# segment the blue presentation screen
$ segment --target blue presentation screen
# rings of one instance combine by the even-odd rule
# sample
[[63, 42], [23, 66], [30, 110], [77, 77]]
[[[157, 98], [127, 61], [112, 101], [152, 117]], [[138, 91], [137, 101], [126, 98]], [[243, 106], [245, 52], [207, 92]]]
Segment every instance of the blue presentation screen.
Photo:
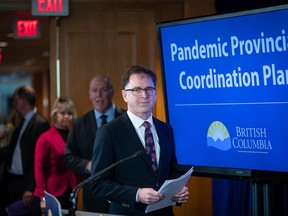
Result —
[[160, 42], [165, 101], [167, 119], [174, 129], [175, 135], [177, 156], [179, 164], [196, 166], [284, 172], [288, 172], [288, 10], [286, 5], [262, 9], [176, 21], [158, 24], [157, 28]]

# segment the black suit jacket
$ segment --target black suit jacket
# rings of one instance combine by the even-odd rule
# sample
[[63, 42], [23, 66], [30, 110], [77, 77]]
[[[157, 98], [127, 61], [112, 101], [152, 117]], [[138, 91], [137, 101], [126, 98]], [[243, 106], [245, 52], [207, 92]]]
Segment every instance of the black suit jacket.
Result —
[[[153, 117], [153, 121], [159, 138], [160, 152], [160, 157], [158, 167], [158, 173], [157, 177], [153, 171], [147, 155], [145, 154], [139, 157], [134, 158], [118, 165], [114, 168], [102, 174], [90, 183], [94, 195], [105, 198], [111, 201], [109, 213], [124, 215], [142, 215], [146, 206], [136, 202], [136, 193], [139, 188], [153, 188], [157, 191], [161, 186], [165, 180], [179, 177], [178, 165], [175, 153], [175, 147], [173, 131], [171, 126]], [[143, 146], [131, 121], [126, 113], [113, 121], [101, 127], [97, 132], [94, 145], [92, 159], [92, 171], [91, 176], [95, 175], [110, 165], [118, 161], [131, 155], [140, 150], [145, 151]], [[171, 207], [162, 210], [164, 214], [157, 215], [173, 215]]]
[[[37, 140], [42, 133], [46, 131], [50, 128], [50, 124], [42, 117], [39, 114], [35, 113], [32, 117], [24, 131], [21, 137], [20, 141], [20, 145], [22, 161], [23, 172], [24, 182], [24, 190], [34, 192], [35, 183], [34, 176], [34, 153]], [[12, 135], [10, 144], [8, 148], [7, 166], [10, 168], [15, 147], [16, 147], [17, 138], [15, 137], [16, 129]], [[23, 197], [19, 197], [20, 200]]]
[[[67, 167], [83, 177], [85, 176], [85, 170], [87, 163], [91, 160], [92, 156], [93, 145], [97, 128], [94, 110], [91, 111], [76, 119], [73, 124], [72, 128], [67, 139], [65, 151], [64, 156], [64, 162]], [[117, 106], [115, 112], [115, 119], [125, 111]]]

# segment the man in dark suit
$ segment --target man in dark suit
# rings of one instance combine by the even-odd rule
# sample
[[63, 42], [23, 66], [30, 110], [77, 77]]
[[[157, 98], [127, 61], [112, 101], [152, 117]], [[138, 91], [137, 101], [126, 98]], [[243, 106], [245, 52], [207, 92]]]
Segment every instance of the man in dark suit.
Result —
[[[156, 84], [157, 78], [155, 73], [146, 67], [136, 65], [129, 68], [124, 75], [122, 81], [122, 95], [128, 107], [128, 111], [112, 122], [101, 127], [97, 132], [94, 144], [92, 159], [92, 175], [95, 175], [110, 165], [139, 151], [146, 151], [147, 154], [128, 160], [101, 174], [91, 182], [91, 187], [94, 195], [105, 198], [111, 201], [109, 209], [109, 213], [123, 215], [144, 215], [144, 211], [147, 205], [156, 203], [163, 199], [163, 194], [157, 192], [165, 180], [179, 177], [178, 165], [175, 153], [175, 147], [173, 131], [172, 127], [168, 124], [161, 121], [152, 116], [152, 110], [156, 100]], [[189, 196], [188, 188], [184, 187], [180, 192], [174, 195], [173, 200], [180, 203], [186, 202]], [[172, 205], [145, 215], [169, 216], [173, 215]], [[154, 146], [146, 146], [152, 144]]]
[[22, 116], [23, 120], [13, 133], [11, 137], [10, 145], [6, 148], [7, 152], [6, 164], [2, 182], [1, 185], [1, 205], [2, 209], [8, 205], [18, 200], [22, 200], [26, 206], [31, 205], [33, 198], [33, 193], [35, 185], [34, 174], [34, 152], [37, 139], [41, 134], [50, 128], [49, 123], [38, 114], [35, 106], [36, 102], [36, 95], [34, 89], [28, 86], [21, 86], [15, 90], [13, 97], [13, 105], [18, 113]]
[[[115, 118], [121, 115], [124, 111], [122, 108], [116, 107], [113, 101], [114, 89], [111, 80], [107, 76], [101, 75], [96, 75], [91, 80], [89, 84], [89, 95], [94, 109], [75, 120], [67, 140], [64, 156], [64, 162], [68, 168], [72, 169], [75, 173], [79, 175], [78, 183], [91, 175], [91, 162], [93, 145], [96, 132], [103, 123], [112, 121]], [[100, 212], [104, 213], [107, 212], [107, 201], [103, 199], [95, 199], [91, 191], [88, 183], [84, 188], [83, 193], [83, 208], [85, 211], [96, 212]], [[107, 116], [103, 119], [103, 115]]]

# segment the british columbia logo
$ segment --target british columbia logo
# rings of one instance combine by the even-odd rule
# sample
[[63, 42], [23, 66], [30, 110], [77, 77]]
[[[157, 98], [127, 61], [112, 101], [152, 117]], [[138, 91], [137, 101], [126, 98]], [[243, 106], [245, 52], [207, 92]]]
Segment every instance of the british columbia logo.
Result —
[[210, 125], [208, 129], [207, 136], [207, 147], [213, 147], [219, 150], [223, 151], [227, 151], [232, 148], [239, 152], [244, 153], [254, 153], [261, 154], [265, 153], [266, 154], [273, 149], [272, 144], [268, 137], [266, 128], [258, 127], [245, 127], [235, 126], [235, 133], [232, 133], [232, 137], [226, 127], [222, 122], [218, 121], [213, 121]]
[[214, 121], [214, 122], [210, 124], [207, 134], [207, 143], [208, 147], [211, 146], [223, 151], [227, 151], [227, 150], [231, 149], [231, 141], [230, 137], [229, 132], [226, 127], [222, 122], [218, 121]]

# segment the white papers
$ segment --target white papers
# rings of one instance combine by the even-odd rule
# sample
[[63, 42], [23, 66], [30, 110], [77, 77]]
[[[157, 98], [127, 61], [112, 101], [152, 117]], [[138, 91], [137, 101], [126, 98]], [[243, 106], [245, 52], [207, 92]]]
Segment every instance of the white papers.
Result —
[[185, 174], [180, 177], [176, 179], [168, 180], [166, 180], [158, 192], [162, 193], [165, 197], [164, 199], [154, 204], [148, 205], [145, 211], [145, 213], [148, 213], [152, 211], [166, 207], [172, 205], [176, 204], [177, 203], [171, 200], [173, 196], [177, 193], [181, 191], [181, 189], [185, 186], [189, 179], [193, 171], [193, 167], [191, 167]]

